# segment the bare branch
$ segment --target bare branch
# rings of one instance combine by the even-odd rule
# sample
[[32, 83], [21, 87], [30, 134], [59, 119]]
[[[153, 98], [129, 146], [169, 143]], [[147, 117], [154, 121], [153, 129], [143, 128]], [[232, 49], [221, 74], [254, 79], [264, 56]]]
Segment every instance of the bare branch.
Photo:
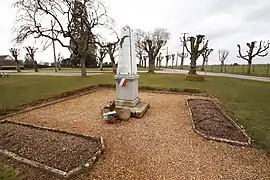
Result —
[[269, 41], [267, 41], [267, 43], [260, 41], [259, 44], [257, 51], [255, 53], [254, 51], [256, 47], [255, 48], [256, 41], [254, 41], [250, 43], [247, 43], [247, 47], [250, 49], [247, 51], [246, 50], [247, 54], [245, 55], [244, 56], [241, 52], [241, 47], [240, 45], [236, 45], [238, 46], [238, 54], [240, 55], [236, 57], [241, 58], [247, 61], [248, 61], [249, 64], [253, 64], [252, 63], [253, 58], [257, 56], [262, 57], [264, 57], [268, 55], [268, 52], [266, 52], [269, 48]]
[[[236, 57], [241, 58], [248, 61], [248, 57], [247, 59], [248, 55], [244, 55], [244, 57], [241, 52], [241, 46], [239, 45], [237, 45], [238, 49], [239, 56]], [[247, 46], [249, 46], [248, 44]]]

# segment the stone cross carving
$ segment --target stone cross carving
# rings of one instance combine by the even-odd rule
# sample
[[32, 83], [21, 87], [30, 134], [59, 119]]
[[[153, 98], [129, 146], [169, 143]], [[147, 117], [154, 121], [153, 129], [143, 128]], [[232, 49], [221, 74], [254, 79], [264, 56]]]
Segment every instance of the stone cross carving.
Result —
[[135, 44], [133, 30], [128, 26], [126, 26], [122, 28], [121, 35], [120, 46], [118, 63], [118, 67], [117, 74], [126, 75], [136, 75], [137, 73], [137, 67], [135, 51]]

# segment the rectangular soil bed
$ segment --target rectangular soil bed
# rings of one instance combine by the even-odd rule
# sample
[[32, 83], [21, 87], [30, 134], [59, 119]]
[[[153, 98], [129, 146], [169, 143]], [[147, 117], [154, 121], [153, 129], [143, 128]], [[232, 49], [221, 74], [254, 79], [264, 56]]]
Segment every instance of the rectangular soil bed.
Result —
[[221, 110], [213, 101], [201, 99], [190, 99], [187, 101], [189, 107], [193, 122], [195, 130], [206, 138], [208, 139], [219, 140], [221, 141], [235, 143], [241, 145], [249, 145], [250, 143], [250, 139], [240, 127], [235, 123], [233, 121], [230, 117], [225, 114]]
[[68, 174], [72, 175], [72, 172], [79, 171], [81, 166], [89, 166], [89, 160], [94, 159], [95, 160], [98, 153], [100, 154], [104, 147], [102, 138], [96, 138], [73, 133], [66, 132], [27, 125], [13, 122], [4, 121], [0, 123], [0, 151], [6, 155], [8, 155], [14, 158], [18, 160], [21, 158], [25, 159], [26, 163], [32, 162], [44, 165], [50, 168], [50, 167], [60, 171], [60, 175], [64, 171], [63, 177]]

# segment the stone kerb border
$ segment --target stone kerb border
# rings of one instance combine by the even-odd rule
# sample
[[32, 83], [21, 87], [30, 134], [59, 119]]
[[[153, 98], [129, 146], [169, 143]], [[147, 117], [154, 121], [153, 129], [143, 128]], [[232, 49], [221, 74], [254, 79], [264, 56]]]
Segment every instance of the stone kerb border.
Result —
[[94, 137], [80, 133], [78, 133], [70, 132], [52, 128], [46, 128], [39, 126], [29, 124], [21, 122], [12, 121], [6, 120], [0, 120], [0, 123], [7, 123], [16, 124], [33, 128], [41, 130], [46, 130], [75, 136], [88, 139], [90, 140], [100, 142], [101, 146], [96, 152], [93, 157], [89, 158], [91, 159], [86, 160], [86, 163], [79, 166], [67, 172], [42, 164], [36, 161], [30, 160], [26, 158], [20, 156], [16, 154], [3, 149], [0, 149], [0, 153], [1, 153], [6, 156], [14, 159], [22, 163], [28, 164], [32, 166], [46, 171], [50, 173], [52, 173], [56, 176], [62, 178], [69, 178], [69, 177], [80, 173], [85, 170], [90, 169], [91, 169], [94, 164], [104, 151], [105, 150], [105, 146], [104, 141], [102, 137]]
[[186, 101], [186, 105], [188, 109], [189, 115], [192, 123], [192, 127], [195, 132], [205, 138], [205, 139], [219, 141], [219, 142], [223, 142], [235, 145], [244, 146], [250, 146], [252, 141], [250, 137], [246, 134], [246, 131], [237, 124], [231, 117], [227, 115], [223, 109], [214, 101], [209, 99], [195, 99], [198, 100], [203, 100], [212, 101], [215, 105], [228, 120], [239, 130], [247, 137], [248, 141], [249, 142], [243, 142], [226, 139], [222, 138], [218, 138], [213, 136], [206, 135], [198, 130], [196, 129], [195, 124], [193, 119], [193, 115], [190, 107], [188, 102], [189, 100], [193, 100], [193, 98], [191, 98], [184, 100]]

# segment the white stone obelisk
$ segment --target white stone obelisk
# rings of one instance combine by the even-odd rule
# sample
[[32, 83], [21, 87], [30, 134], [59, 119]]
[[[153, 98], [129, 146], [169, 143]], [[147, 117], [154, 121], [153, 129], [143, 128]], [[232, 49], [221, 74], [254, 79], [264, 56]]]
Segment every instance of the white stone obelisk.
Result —
[[[137, 106], [140, 102], [140, 100], [138, 97], [138, 79], [136, 58], [135, 49], [134, 35], [133, 30], [128, 26], [122, 27], [120, 43], [119, 56], [118, 63], [117, 74], [114, 79], [119, 80], [119, 81], [116, 81], [116, 89], [117, 97], [115, 102], [117, 107], [118, 106], [122, 106], [133, 107]], [[124, 86], [122, 86], [119, 82], [121, 80], [125, 81]]]
[[115, 104], [116, 108], [129, 109], [131, 113], [131, 117], [142, 118], [149, 108], [150, 107], [148, 102], [142, 102], [138, 96], [138, 80], [139, 76], [137, 72], [137, 65], [136, 60], [135, 47], [134, 34], [132, 30], [128, 25], [122, 28], [121, 34], [119, 54], [118, 64], [117, 75], [115, 75], [116, 83], [116, 92], [117, 96], [115, 100]]

